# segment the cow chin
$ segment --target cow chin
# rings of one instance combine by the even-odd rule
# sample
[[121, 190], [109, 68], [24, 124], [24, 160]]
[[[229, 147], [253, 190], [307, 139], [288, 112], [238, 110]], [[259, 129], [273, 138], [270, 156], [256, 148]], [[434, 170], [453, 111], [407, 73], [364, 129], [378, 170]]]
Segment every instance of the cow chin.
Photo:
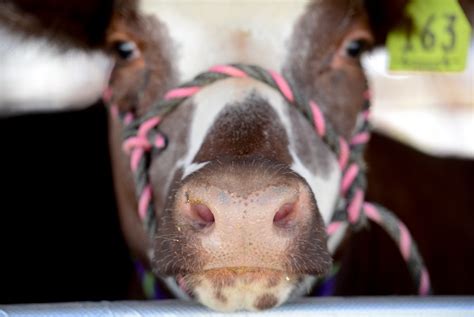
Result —
[[282, 271], [270, 269], [242, 267], [240, 268], [223, 268], [207, 270], [202, 272], [184, 275], [180, 275], [176, 278], [176, 282], [180, 290], [189, 295], [195, 300], [213, 310], [222, 312], [247, 311], [260, 311], [276, 307], [286, 302], [290, 299], [301, 295], [308, 292], [315, 280], [314, 276], [289, 273]]

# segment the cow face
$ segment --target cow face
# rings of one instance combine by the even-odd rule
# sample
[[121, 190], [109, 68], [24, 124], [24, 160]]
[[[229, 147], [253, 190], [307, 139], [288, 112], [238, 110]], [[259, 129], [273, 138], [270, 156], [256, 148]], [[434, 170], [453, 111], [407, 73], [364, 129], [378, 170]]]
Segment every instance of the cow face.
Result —
[[[141, 223], [124, 215], [130, 245], [150, 249], [150, 266], [180, 298], [192, 298], [213, 309], [225, 311], [268, 309], [309, 291], [317, 275], [326, 274], [332, 264], [328, 246], [337, 245], [337, 241], [327, 241], [325, 227], [331, 219], [339, 192], [340, 174], [336, 157], [315, 133], [311, 125], [298, 110], [289, 107], [281, 95], [272, 88], [248, 78], [233, 78], [220, 81], [203, 89], [163, 119], [159, 129], [170, 139], [166, 151], [153, 158], [150, 173], [157, 224], [152, 243], [143, 240]], [[130, 7], [118, 11], [109, 33], [109, 47], [115, 52], [118, 61], [112, 76], [115, 103], [123, 110], [133, 111], [139, 116], [170, 87], [191, 78], [216, 64], [235, 63], [254, 64], [281, 72], [307, 97], [316, 100], [339, 135], [349, 137], [355, 127], [357, 114], [361, 110], [366, 87], [364, 74], [361, 68], [360, 55], [374, 44], [365, 2], [355, 0], [319, 0], [265, 4], [252, 2], [171, 2], [144, 1], [139, 8]]]

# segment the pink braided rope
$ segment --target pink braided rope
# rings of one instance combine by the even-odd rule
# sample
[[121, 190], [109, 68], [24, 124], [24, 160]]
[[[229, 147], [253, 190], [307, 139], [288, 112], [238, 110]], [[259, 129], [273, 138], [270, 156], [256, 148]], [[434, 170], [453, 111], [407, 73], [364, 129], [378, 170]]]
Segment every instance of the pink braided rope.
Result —
[[[339, 165], [343, 175], [341, 182], [341, 193], [344, 198], [355, 181], [359, 172], [359, 166], [354, 162], [346, 169], [347, 162], [349, 162], [351, 147], [361, 145], [367, 143], [370, 139], [370, 133], [367, 131], [362, 131], [353, 136], [350, 142], [350, 147], [347, 141], [341, 137], [339, 139], [339, 146], [340, 150], [339, 159]], [[349, 223], [356, 224], [360, 218], [363, 213], [371, 220], [383, 227], [384, 224], [380, 213], [374, 205], [364, 201], [364, 190], [355, 187], [353, 195], [347, 206], [347, 214]], [[398, 245], [402, 257], [408, 265], [410, 259], [413, 246], [413, 241], [408, 229], [402, 222], [397, 219], [397, 224], [400, 235]], [[418, 290], [418, 294], [424, 296], [428, 295], [430, 290], [430, 281], [429, 274], [425, 266], [421, 270], [420, 284]], [[333, 221], [327, 227], [327, 235], [332, 236], [342, 228], [344, 221]], [[363, 125], [368, 121], [370, 114], [370, 110], [368, 109], [361, 113], [361, 117], [364, 122]], [[369, 90], [363, 92], [366, 100], [370, 100], [371, 94]], [[315, 124], [316, 132], [321, 135], [317, 122]], [[318, 111], [314, 112], [312, 104], [313, 117], [319, 116]]]
[[186, 87], [184, 88], [177, 88], [169, 91], [165, 94], [164, 99], [167, 100], [175, 99], [180, 98], [184, 98], [189, 97], [197, 93], [201, 88], [202, 87]]
[[332, 222], [328, 225], [326, 230], [328, 235], [331, 236], [335, 234], [342, 226], [345, 223], [342, 221], [336, 221]]
[[[397, 219], [397, 224], [401, 235], [400, 240], [398, 247], [402, 256], [406, 263], [410, 261], [413, 240], [408, 230], [404, 224]], [[383, 227], [383, 220], [381, 215], [379, 211], [373, 204], [365, 202], [360, 209], [367, 217], [369, 219]], [[425, 296], [429, 295], [430, 287], [430, 279], [429, 274], [425, 266], [421, 269], [421, 273], [420, 284], [418, 290], [418, 295]], [[327, 227], [327, 235], [332, 236], [343, 227], [344, 221], [335, 221], [330, 223]], [[349, 217], [353, 220], [355, 219], [356, 215]], [[355, 210], [350, 212], [355, 212]]]
[[[369, 219], [379, 224], [383, 224], [382, 216], [374, 205], [364, 202], [364, 190], [354, 185], [361, 168], [354, 162], [347, 167], [351, 159], [351, 148], [368, 143], [371, 134], [367, 131], [362, 130], [352, 137], [349, 144], [343, 137], [338, 137], [339, 149], [338, 163], [343, 175], [341, 182], [341, 194], [345, 199], [350, 192], [352, 196], [346, 207], [347, 219], [351, 224], [356, 224], [363, 214]], [[153, 146], [162, 150], [165, 146], [165, 139], [159, 132], [151, 143], [148, 137], [149, 132], [160, 124], [162, 118], [155, 116], [141, 123], [135, 137], [131, 137], [124, 141], [123, 150], [130, 155], [130, 165], [132, 172], [136, 173], [145, 153], [150, 151]], [[411, 236], [405, 225], [397, 220], [400, 234], [399, 245], [400, 252], [407, 263], [410, 258], [413, 244]], [[327, 130], [325, 118], [320, 108], [315, 101], [309, 100], [309, 106], [312, 114], [315, 131], [322, 138], [326, 136]], [[152, 202], [152, 187], [148, 182], [138, 197], [138, 212], [140, 219], [145, 220], [147, 213]], [[192, 86], [173, 89], [167, 92], [163, 98], [167, 101], [190, 97], [199, 92], [204, 87], [198, 86]], [[272, 71], [268, 71], [278, 89], [285, 98], [292, 103], [296, 100], [288, 82], [279, 73]], [[226, 65], [216, 65], [208, 71], [221, 74], [236, 78], [244, 78], [250, 76], [245, 72], [237, 67]], [[423, 295], [428, 294], [430, 287], [430, 282], [427, 270], [423, 267], [421, 274], [419, 293]], [[331, 236], [341, 229], [345, 221], [334, 221], [327, 226], [327, 233]], [[363, 123], [362, 127], [367, 127], [367, 123], [370, 113], [368, 109], [361, 113]], [[104, 101], [110, 101], [112, 97], [112, 90], [108, 89], [104, 93]], [[124, 124], [129, 124], [134, 118], [129, 112], [124, 119]], [[111, 106], [112, 115], [118, 115], [118, 106]], [[364, 94], [364, 99], [369, 100], [371, 93], [368, 89]]]
[[349, 205], [347, 209], [349, 222], [353, 224], [357, 222], [360, 216], [361, 211], [364, 200], [364, 193], [359, 187], [355, 192], [354, 196]]
[[[398, 246], [404, 260], [408, 263], [411, 255], [413, 240], [408, 230], [404, 224], [398, 220], [397, 220], [400, 233], [400, 241]], [[362, 209], [365, 214], [369, 219], [383, 227], [382, 217], [380, 213], [376, 207], [372, 204], [368, 203], [364, 203]], [[419, 295], [425, 296], [429, 295], [430, 285], [430, 281], [429, 274], [426, 268], [423, 266], [421, 273], [421, 278], [420, 285], [418, 291]]]
[[349, 146], [345, 140], [341, 137], [339, 137], [339, 143], [340, 151], [340, 155], [338, 160], [340, 169], [343, 170], [344, 170], [349, 160], [350, 152]]
[[320, 137], [324, 137], [326, 128], [325, 127], [325, 120], [323, 115], [319, 107], [315, 102], [311, 100], [309, 103], [310, 107], [312, 111], [315, 128], [317, 132]]
[[348, 190], [352, 185], [359, 172], [359, 167], [356, 163], [352, 163], [347, 169], [343, 176], [341, 184], [341, 192], [344, 196], [346, 194]]
[[242, 78], [248, 77], [248, 75], [244, 72], [232, 66], [224, 65], [217, 65], [210, 68], [209, 71], [218, 73], [225, 74], [231, 77]]
[[351, 140], [351, 145], [357, 145], [367, 143], [370, 139], [370, 134], [367, 132], [363, 132], [354, 136]]
[[149, 183], [144, 189], [141, 196], [140, 195], [138, 207], [139, 216], [142, 221], [145, 220], [148, 207], [151, 201], [152, 195], [152, 191], [151, 186]]
[[418, 290], [418, 292], [420, 295], [425, 296], [429, 295], [431, 286], [429, 274], [425, 266], [422, 270], [421, 281], [420, 286]]
[[399, 226], [400, 236], [400, 251], [405, 261], [408, 261], [410, 255], [410, 251], [411, 245], [412, 244], [411, 237], [408, 231], [408, 230], [404, 224], [400, 222], [398, 225]]
[[132, 124], [131, 123], [134, 119], [134, 115], [132, 113], [128, 112], [125, 115], [125, 116], [123, 121], [125, 126], [126, 125]]
[[281, 92], [290, 102], [294, 102], [294, 96], [292, 91], [289, 85], [285, 79], [278, 73], [272, 70], [269, 71], [269, 72]]
[[130, 154], [132, 150], [133, 150], [137, 148], [141, 148], [147, 151], [151, 148], [151, 145], [148, 140], [142, 137], [136, 136], [138, 137], [132, 137], [127, 139], [123, 144], [122, 149], [126, 154]]
[[139, 137], [146, 137], [146, 136], [150, 130], [157, 126], [160, 123], [161, 119], [160, 117], [154, 117], [147, 120], [141, 124], [137, 133]]

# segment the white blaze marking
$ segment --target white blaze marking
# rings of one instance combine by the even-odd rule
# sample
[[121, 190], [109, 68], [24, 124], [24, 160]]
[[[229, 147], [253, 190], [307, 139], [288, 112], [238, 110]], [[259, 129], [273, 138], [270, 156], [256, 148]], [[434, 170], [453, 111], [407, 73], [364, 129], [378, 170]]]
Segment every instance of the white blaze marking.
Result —
[[306, 180], [314, 194], [316, 198], [319, 210], [326, 225], [328, 224], [332, 216], [339, 191], [339, 187], [341, 174], [335, 157], [330, 161], [329, 176], [325, 177], [312, 173], [301, 161], [296, 154], [295, 143], [292, 131], [292, 127], [288, 113], [288, 106], [280, 93], [267, 85], [252, 79], [239, 79], [231, 78], [216, 83], [205, 88], [194, 96], [195, 109], [190, 131], [189, 138], [190, 142], [188, 151], [183, 158], [177, 162], [177, 168], [183, 167], [185, 171], [183, 178], [198, 170], [203, 167], [206, 163], [197, 164], [192, 162], [200, 149], [206, 136], [220, 113], [227, 105], [231, 106], [234, 103], [243, 101], [247, 97], [254, 93], [268, 101], [268, 102], [276, 112], [288, 136], [289, 142], [289, 151], [293, 160], [292, 169]]
[[333, 215], [336, 202], [339, 194], [341, 173], [339, 169], [338, 164], [335, 158], [331, 160], [331, 166], [329, 169], [329, 177], [325, 178], [314, 174], [307, 168], [304, 165], [297, 156], [294, 150], [290, 148], [290, 153], [293, 159], [292, 169], [305, 179], [313, 192], [316, 199], [319, 211], [324, 221], [325, 225], [328, 225]]
[[203, 89], [193, 97], [194, 109], [189, 136], [189, 148], [185, 156], [177, 162], [177, 168], [184, 167], [186, 176], [196, 171], [205, 165], [196, 166], [192, 167], [191, 165], [196, 155], [200, 149], [205, 138], [213, 124], [217, 118], [219, 113], [230, 103], [240, 101], [244, 99], [249, 92], [245, 90], [243, 91], [238, 89], [238, 85], [229, 85], [227, 81], [233, 81], [236, 79], [228, 79], [216, 83]]
[[192, 163], [188, 165], [185, 166], [184, 172], [182, 178], [183, 179], [193, 173], [197, 171], [209, 163], [210, 162], [203, 162], [201, 163]]

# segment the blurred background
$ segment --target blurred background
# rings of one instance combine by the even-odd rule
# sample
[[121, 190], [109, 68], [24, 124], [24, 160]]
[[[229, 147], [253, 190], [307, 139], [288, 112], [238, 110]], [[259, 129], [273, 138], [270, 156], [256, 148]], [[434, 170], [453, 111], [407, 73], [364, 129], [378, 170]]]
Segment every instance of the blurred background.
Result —
[[[112, 11], [113, 1], [53, 1], [12, 0], [0, 2], [0, 269], [0, 303], [15, 303], [126, 299], [132, 297], [130, 284], [134, 276], [133, 265], [120, 232], [112, 183], [107, 134], [108, 130], [106, 112], [99, 98], [107, 79], [111, 61], [100, 49]], [[410, 227], [422, 250], [433, 244], [438, 246], [437, 252], [426, 255], [428, 264], [444, 261], [449, 253], [451, 266], [435, 266], [431, 275], [441, 276], [433, 284], [441, 290], [440, 294], [474, 294], [474, 229], [474, 76], [474, 49], [471, 41], [467, 70], [461, 73], [445, 74], [422, 73], [416, 74], [397, 74], [387, 71], [388, 56], [385, 49], [379, 48], [366, 56], [364, 62], [374, 97], [372, 121], [376, 131], [367, 155], [369, 163], [369, 196], [394, 210]], [[342, 270], [341, 275], [355, 280], [351, 294], [383, 294], [382, 284], [394, 285], [397, 294], [410, 293], [409, 280], [400, 287], [390, 274], [390, 266], [383, 271], [379, 269], [382, 258], [395, 268], [404, 267], [403, 262], [391, 241], [378, 228], [371, 231], [357, 234], [352, 241], [351, 251], [343, 259], [355, 263], [349, 270]], [[474, 17], [474, 1], [460, 1], [472, 24]], [[45, 35], [65, 44], [52, 47], [47, 41], [36, 40]], [[58, 84], [52, 86], [43, 85], [46, 76]], [[61, 77], [65, 72], [75, 80], [65, 82]], [[46, 90], [57, 99], [43, 98]]]

